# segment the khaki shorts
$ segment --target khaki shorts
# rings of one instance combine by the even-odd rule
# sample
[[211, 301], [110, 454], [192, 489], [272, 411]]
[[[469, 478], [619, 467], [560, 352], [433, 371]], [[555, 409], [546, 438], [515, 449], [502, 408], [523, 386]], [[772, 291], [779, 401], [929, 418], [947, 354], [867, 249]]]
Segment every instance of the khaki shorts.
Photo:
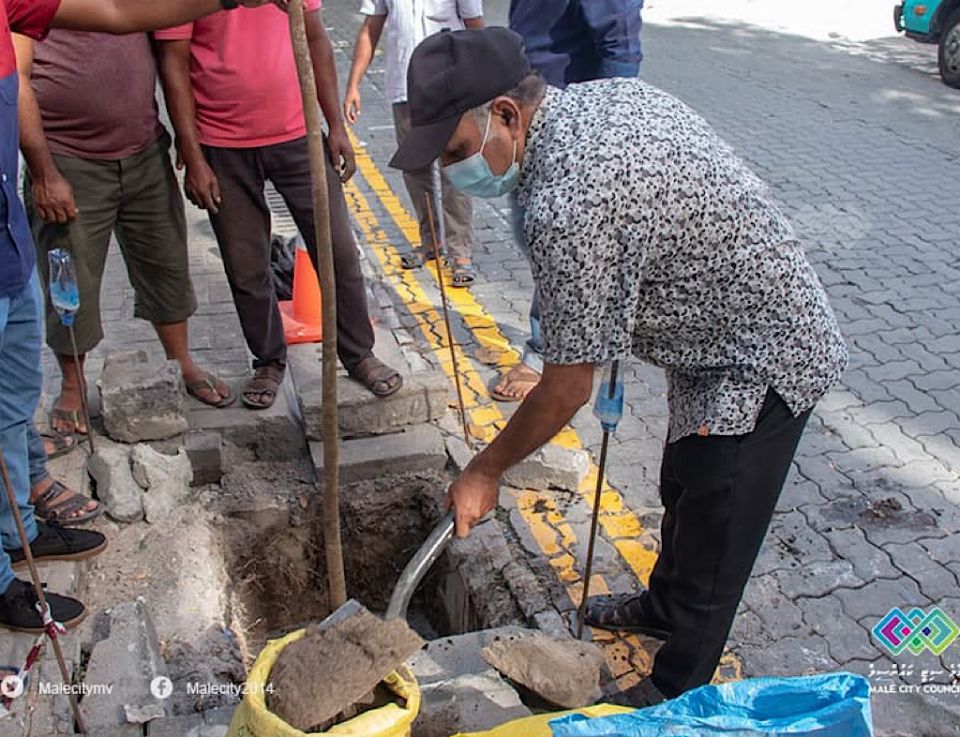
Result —
[[[33, 207], [29, 177], [25, 186], [25, 199], [37, 250], [39, 272], [45, 286], [48, 273], [48, 251], [62, 247], [73, 254], [78, 274], [80, 308], [74, 323], [79, 353], [91, 351], [103, 339], [100, 305], [101, 284], [111, 236], [115, 234], [136, 296], [134, 316], [159, 324], [183, 322], [196, 311], [197, 303], [190, 277], [183, 199], [168, 154], [171, 139], [165, 134], [157, 142], [142, 152], [118, 161], [84, 159], [57, 155], [53, 157], [59, 170], [73, 188], [79, 212], [78, 217], [70, 224], [62, 225], [41, 220]], [[70, 337], [47, 299], [46, 320], [47, 343], [56, 353], [71, 353]]]

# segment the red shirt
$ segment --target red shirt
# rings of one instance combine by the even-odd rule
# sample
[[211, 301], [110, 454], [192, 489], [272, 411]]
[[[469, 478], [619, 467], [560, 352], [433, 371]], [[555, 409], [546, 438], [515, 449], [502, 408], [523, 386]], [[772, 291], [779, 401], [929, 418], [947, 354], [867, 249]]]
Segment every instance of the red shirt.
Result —
[[[209, 146], [231, 148], [252, 148], [290, 141], [306, 135], [301, 96], [286, 13], [271, 4], [255, 8], [241, 8], [213, 14], [189, 24], [157, 32], [154, 36], [160, 41], [189, 40], [191, 56], [190, 73], [196, 104], [196, 121], [201, 143]], [[321, 0], [303, 0], [306, 12], [318, 11], [321, 6]]]

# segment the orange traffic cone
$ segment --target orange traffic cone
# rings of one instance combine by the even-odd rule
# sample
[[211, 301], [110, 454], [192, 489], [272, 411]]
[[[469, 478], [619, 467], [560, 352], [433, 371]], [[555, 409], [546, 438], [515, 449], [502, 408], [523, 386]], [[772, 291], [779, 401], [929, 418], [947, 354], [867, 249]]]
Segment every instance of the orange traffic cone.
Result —
[[284, 331], [287, 344], [313, 343], [322, 342], [322, 317], [321, 292], [318, 277], [302, 239], [297, 237], [293, 283], [293, 301], [281, 301], [279, 305], [284, 326]]

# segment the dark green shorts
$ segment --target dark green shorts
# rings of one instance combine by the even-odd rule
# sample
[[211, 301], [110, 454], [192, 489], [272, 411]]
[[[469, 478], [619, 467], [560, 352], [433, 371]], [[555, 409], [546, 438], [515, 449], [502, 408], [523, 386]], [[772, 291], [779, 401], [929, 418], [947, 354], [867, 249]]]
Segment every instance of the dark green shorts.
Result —
[[[111, 238], [115, 233], [136, 296], [134, 315], [155, 324], [181, 323], [195, 312], [197, 303], [190, 277], [183, 199], [168, 155], [170, 140], [166, 134], [145, 151], [118, 161], [94, 160], [54, 155], [56, 166], [73, 188], [80, 215], [70, 224], [63, 225], [41, 221], [33, 206], [28, 177], [25, 188], [25, 198], [37, 249], [39, 271], [45, 285], [48, 271], [48, 252], [57, 247], [72, 252], [77, 267], [81, 306], [76, 318], [75, 327], [78, 349], [82, 353], [90, 352], [103, 337], [100, 309], [101, 282]], [[57, 353], [69, 354], [71, 350], [69, 335], [50, 306], [48, 298], [46, 321], [47, 344]]]

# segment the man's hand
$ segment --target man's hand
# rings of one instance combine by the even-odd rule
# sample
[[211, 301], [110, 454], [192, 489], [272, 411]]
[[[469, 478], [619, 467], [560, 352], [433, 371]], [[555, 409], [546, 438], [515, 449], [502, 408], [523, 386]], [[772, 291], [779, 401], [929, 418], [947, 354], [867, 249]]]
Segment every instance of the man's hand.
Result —
[[343, 106], [345, 119], [352, 125], [355, 125], [362, 110], [361, 96], [359, 90], [356, 86], [351, 85], [348, 88], [344, 98]]
[[72, 187], [66, 179], [58, 172], [54, 171], [42, 177], [33, 179], [31, 190], [35, 208], [41, 219], [53, 223], [65, 224], [72, 220], [79, 214]]
[[218, 180], [212, 169], [202, 156], [186, 162], [178, 155], [177, 162], [177, 169], [183, 169], [186, 165], [185, 188], [186, 194], [191, 203], [202, 209], [205, 209], [215, 215], [219, 213], [219, 207], [222, 201]]
[[482, 469], [477, 469], [472, 462], [451, 485], [448, 491], [446, 501], [448, 508], [453, 508], [455, 512], [455, 529], [457, 537], [463, 538], [467, 537], [471, 529], [486, 515], [496, 508], [499, 496], [499, 479], [486, 474]]
[[331, 163], [334, 169], [339, 175], [341, 183], [345, 183], [352, 177], [356, 170], [356, 160], [354, 151], [346, 131], [341, 122], [340, 127], [333, 129], [329, 132], [327, 142]]

